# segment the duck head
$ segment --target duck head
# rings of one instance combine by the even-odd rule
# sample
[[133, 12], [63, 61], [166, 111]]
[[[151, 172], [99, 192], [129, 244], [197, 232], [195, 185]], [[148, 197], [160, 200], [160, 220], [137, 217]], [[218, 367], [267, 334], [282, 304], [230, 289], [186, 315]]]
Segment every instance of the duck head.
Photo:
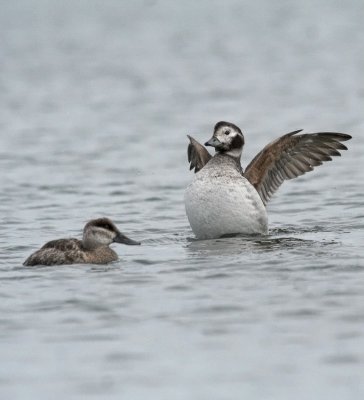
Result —
[[96, 248], [102, 246], [107, 246], [115, 242], [124, 244], [129, 245], [140, 245], [141, 243], [133, 240], [122, 234], [111, 220], [107, 218], [100, 218], [89, 221], [85, 226], [83, 232], [83, 242], [86, 248]]
[[244, 137], [239, 127], [231, 123], [223, 121], [221, 121], [216, 124], [214, 128], [214, 132], [212, 138], [205, 143], [205, 146], [211, 146], [215, 148], [216, 152], [223, 153], [227, 154], [231, 156], [240, 158], [245, 141], [244, 142]]

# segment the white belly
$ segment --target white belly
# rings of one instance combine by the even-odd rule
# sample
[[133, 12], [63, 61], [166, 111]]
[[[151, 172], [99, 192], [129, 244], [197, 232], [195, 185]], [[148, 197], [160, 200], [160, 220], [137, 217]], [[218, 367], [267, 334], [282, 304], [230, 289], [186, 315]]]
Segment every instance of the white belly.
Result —
[[232, 176], [212, 176], [209, 174], [204, 174], [204, 169], [197, 174], [192, 182], [187, 188], [185, 192], [185, 206], [188, 219], [192, 229], [197, 238], [202, 239], [218, 238], [227, 234], [266, 234], [268, 231], [268, 222], [266, 210], [259, 195], [247, 179], [238, 173]]

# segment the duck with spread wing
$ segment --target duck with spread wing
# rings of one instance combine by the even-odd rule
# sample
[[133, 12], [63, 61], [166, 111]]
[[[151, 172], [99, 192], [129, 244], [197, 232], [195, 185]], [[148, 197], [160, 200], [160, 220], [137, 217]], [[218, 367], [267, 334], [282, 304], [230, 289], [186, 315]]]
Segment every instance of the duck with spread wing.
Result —
[[288, 133], [273, 141], [257, 154], [244, 171], [241, 166], [241, 155], [245, 141], [243, 134], [239, 127], [231, 123], [222, 121], [215, 125], [213, 136], [205, 145], [215, 147], [215, 156], [211, 155], [204, 146], [189, 136], [188, 159], [190, 166], [196, 173], [193, 180], [185, 191], [185, 205], [187, 216], [193, 231], [197, 238], [202, 239], [218, 238], [225, 235], [238, 234], [268, 234], [268, 221], [266, 209], [266, 205], [274, 193], [284, 181], [298, 177], [320, 165], [325, 161], [331, 161], [333, 156], [340, 156], [340, 150], [348, 150], [342, 142], [349, 140], [351, 136], [343, 133], [323, 132], [302, 134], [300, 130]]

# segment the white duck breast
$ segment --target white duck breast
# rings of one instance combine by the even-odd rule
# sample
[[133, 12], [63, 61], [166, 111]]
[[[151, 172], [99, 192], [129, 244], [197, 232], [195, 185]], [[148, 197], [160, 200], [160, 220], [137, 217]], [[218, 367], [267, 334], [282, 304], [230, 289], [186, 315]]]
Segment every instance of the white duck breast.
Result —
[[266, 234], [268, 230], [268, 222], [266, 210], [258, 193], [246, 178], [238, 170], [235, 162], [230, 156], [220, 156], [212, 159], [195, 177], [185, 192], [185, 203], [186, 213], [192, 229], [198, 239], [206, 239], [217, 238], [229, 234]]
[[194, 169], [196, 174], [192, 182], [185, 191], [185, 205], [187, 216], [193, 231], [198, 239], [216, 238], [230, 234], [266, 234], [268, 230], [268, 221], [265, 206], [284, 180], [292, 179], [312, 170], [326, 161], [331, 161], [333, 156], [340, 156], [340, 150], [348, 150], [342, 142], [349, 140], [351, 136], [346, 134], [333, 132], [323, 132], [307, 134], [297, 134], [302, 131], [294, 131], [280, 137], [269, 144], [252, 160], [243, 173], [240, 162], [244, 141], [244, 137], [239, 127], [231, 123], [220, 121], [215, 126], [213, 136], [205, 145], [214, 147], [217, 153], [212, 157], [205, 147], [189, 136], [188, 157], [190, 164], [190, 169]]

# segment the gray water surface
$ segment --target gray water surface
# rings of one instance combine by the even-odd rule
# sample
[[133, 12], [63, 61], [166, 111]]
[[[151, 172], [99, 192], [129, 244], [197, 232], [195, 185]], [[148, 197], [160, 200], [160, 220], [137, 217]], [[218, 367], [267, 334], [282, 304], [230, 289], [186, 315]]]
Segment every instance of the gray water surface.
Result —
[[[204, 399], [364, 399], [364, 264], [363, 260], [364, 98], [364, 3], [360, 1], [184, 1], [71, 1], [22, 0], [1, 3], [0, 22], [0, 216], [0, 399]], [[203, 241], [195, 241], [184, 212], [183, 191], [192, 177], [186, 160], [187, 132], [202, 142], [210, 137], [215, 122], [228, 119], [243, 128], [246, 140], [243, 166], [266, 144], [283, 133], [302, 128], [309, 132], [333, 130], [352, 134], [348, 152], [307, 175], [283, 185], [269, 205], [270, 233], [267, 237], [242, 237]], [[25, 258], [47, 240], [80, 235], [85, 221], [98, 216], [110, 216], [126, 235], [143, 242], [143, 246], [114, 246], [121, 260], [107, 266], [21, 267]]]

